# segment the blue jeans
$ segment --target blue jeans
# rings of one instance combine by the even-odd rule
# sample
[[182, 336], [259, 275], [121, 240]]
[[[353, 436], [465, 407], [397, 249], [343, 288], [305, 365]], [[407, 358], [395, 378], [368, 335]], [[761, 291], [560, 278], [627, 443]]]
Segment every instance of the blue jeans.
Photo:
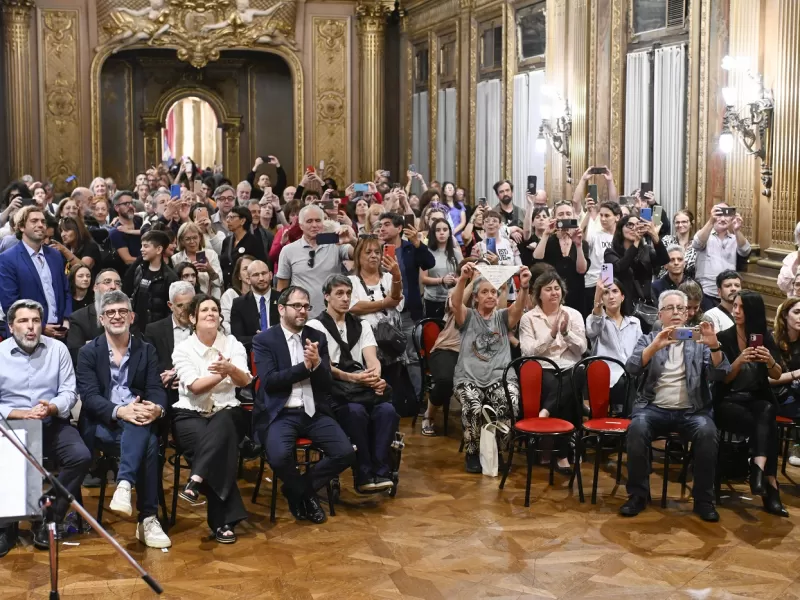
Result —
[[371, 481], [374, 477], [391, 478], [392, 467], [390, 449], [399, 424], [399, 417], [391, 402], [386, 402], [368, 407], [353, 402], [336, 406], [335, 411], [338, 422], [356, 448], [356, 480], [358, 486]]
[[103, 443], [120, 445], [120, 455], [117, 482], [126, 481], [136, 486], [138, 520], [143, 521], [146, 517], [158, 515], [158, 492], [159, 470], [158, 440], [155, 423], [148, 426], [138, 426], [120, 420], [117, 427], [110, 429], [101, 423], [96, 426], [95, 438]]
[[652, 440], [659, 435], [670, 433], [678, 433], [684, 443], [691, 441], [693, 447], [694, 475], [693, 497], [695, 503], [714, 503], [714, 485], [718, 446], [717, 429], [711, 414], [691, 414], [689, 410], [668, 410], [649, 404], [640, 408], [636, 408], [627, 434], [628, 474], [627, 493], [631, 496], [638, 496], [647, 499], [649, 494], [650, 448]]

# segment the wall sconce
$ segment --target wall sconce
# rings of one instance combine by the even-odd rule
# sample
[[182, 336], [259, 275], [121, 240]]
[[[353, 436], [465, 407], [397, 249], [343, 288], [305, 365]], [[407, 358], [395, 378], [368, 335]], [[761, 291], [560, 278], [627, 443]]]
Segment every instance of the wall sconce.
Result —
[[[719, 147], [722, 152], [728, 154], [732, 152], [736, 135], [748, 154], [756, 156], [761, 159], [761, 178], [764, 189], [761, 193], [768, 198], [771, 194], [772, 180], [772, 171], [768, 154], [774, 105], [772, 90], [765, 89], [762, 76], [750, 70], [750, 60], [746, 57], [735, 58], [730, 56], [724, 56], [721, 67], [727, 71], [731, 71], [746, 75], [749, 81], [744, 98], [740, 98], [736, 87], [726, 87], [722, 89], [723, 99], [726, 105], [723, 121], [723, 128], [719, 140]], [[737, 109], [739, 101], [744, 105]]]
[[567, 178], [567, 183], [572, 183], [572, 172], [569, 148], [572, 124], [570, 108], [568, 102], [549, 86], [542, 86], [542, 96], [552, 98], [552, 106], [545, 101], [540, 107], [540, 114], [542, 119], [535, 145], [536, 152], [540, 154], [546, 153], [548, 139], [555, 152], [565, 158]]

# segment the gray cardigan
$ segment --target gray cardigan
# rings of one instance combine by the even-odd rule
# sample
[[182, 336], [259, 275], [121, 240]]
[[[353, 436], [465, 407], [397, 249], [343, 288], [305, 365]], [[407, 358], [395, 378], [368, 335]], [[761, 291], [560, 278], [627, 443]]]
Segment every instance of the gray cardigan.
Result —
[[[710, 383], [724, 380], [732, 367], [723, 352], [722, 359], [718, 367], [713, 366], [710, 348], [692, 340], [686, 340], [684, 344], [684, 357], [686, 368], [686, 380], [688, 396], [692, 404], [691, 412], [707, 412], [711, 410], [712, 403]], [[655, 399], [655, 387], [664, 370], [668, 355], [668, 347], [657, 351], [647, 366], [642, 366], [642, 355], [645, 348], [650, 345], [658, 333], [654, 332], [640, 337], [632, 354], [625, 365], [629, 373], [633, 377], [641, 376], [635, 407], [643, 407]]]

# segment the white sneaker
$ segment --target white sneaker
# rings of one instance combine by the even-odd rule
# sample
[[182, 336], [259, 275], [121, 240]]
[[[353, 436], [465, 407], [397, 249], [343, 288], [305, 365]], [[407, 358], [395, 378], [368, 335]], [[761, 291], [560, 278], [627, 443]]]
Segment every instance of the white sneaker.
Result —
[[154, 548], [167, 548], [171, 547], [171, 541], [162, 528], [156, 516], [151, 516], [146, 518], [138, 524], [136, 532], [136, 539], [148, 546]]
[[793, 466], [800, 466], [800, 456], [796, 456], [795, 455], [788, 457], [788, 463]]
[[124, 481], [120, 481], [117, 486], [110, 503], [110, 508], [113, 512], [130, 517], [132, 515], [131, 492], [131, 486], [130, 482]]

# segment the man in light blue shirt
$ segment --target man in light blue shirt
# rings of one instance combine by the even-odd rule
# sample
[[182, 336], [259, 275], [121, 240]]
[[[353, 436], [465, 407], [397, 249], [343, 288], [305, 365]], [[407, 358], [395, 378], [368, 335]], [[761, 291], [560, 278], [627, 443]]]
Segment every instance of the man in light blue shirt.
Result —
[[[42, 421], [45, 455], [55, 459], [59, 468], [59, 481], [80, 501], [80, 486], [91, 465], [91, 455], [77, 430], [69, 422], [70, 412], [77, 400], [75, 375], [68, 349], [61, 342], [42, 336], [44, 307], [36, 301], [18, 300], [8, 309], [7, 320], [11, 336], [0, 344], [0, 413], [5, 420], [33, 419]], [[9, 551], [15, 542], [15, 526], [0, 530], [0, 557]], [[34, 530], [34, 546], [48, 548], [47, 528], [40, 524]], [[68, 506], [64, 499], [59, 498], [56, 503], [56, 516], [61, 521]]]

